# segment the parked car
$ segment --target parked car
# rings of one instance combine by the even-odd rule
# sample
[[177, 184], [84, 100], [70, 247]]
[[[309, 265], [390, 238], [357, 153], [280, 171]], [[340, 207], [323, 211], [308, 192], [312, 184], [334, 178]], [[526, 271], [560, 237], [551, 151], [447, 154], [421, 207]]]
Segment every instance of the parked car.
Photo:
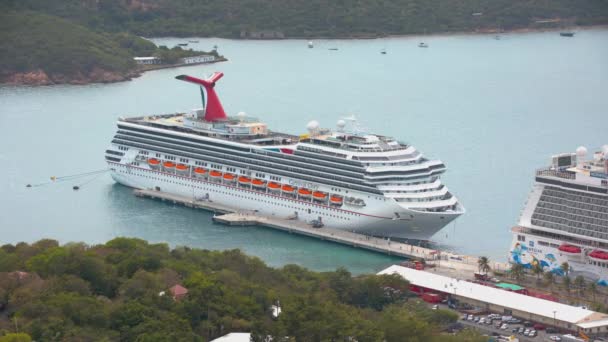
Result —
[[467, 319], [469, 321], [473, 321], [473, 315], [470, 314]]
[[547, 327], [546, 330], [547, 333], [550, 334], [558, 333], [559, 331], [558, 332], [557, 328], [551, 327]]
[[473, 320], [474, 322], [478, 322], [479, 321], [479, 317], [475, 316]]
[[533, 323], [529, 321], [524, 321], [523, 324], [525, 327], [529, 327], [533, 326]]
[[536, 337], [537, 335], [537, 331], [535, 330], [531, 330], [528, 335], [530, 337]]
[[433, 305], [432, 308], [432, 310], [437, 310], [438, 309], [438, 305]]
[[533, 325], [533, 328], [536, 330], [544, 330], [546, 327], [543, 325], [539, 323], [537, 323]]
[[485, 323], [485, 321], [486, 319], [482, 317], [483, 318], [480, 318], [478, 323], [481, 324]]
[[523, 335], [525, 330], [523, 329], [525, 328], [521, 327], [518, 329], [518, 333], [521, 335]]
[[503, 325], [499, 328], [502, 330], [506, 330], [508, 327], [508, 325], [506, 324], [501, 324]]
[[552, 341], [560, 341], [562, 340], [561, 337], [560, 337], [556, 335], [553, 335], [548, 338]]

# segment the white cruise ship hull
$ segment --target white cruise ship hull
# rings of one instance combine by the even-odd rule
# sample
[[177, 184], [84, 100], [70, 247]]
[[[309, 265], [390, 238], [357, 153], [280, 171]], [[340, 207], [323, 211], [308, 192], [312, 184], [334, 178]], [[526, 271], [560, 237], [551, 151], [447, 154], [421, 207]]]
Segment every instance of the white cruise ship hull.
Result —
[[[138, 189], [156, 189], [168, 193], [195, 199], [207, 198], [212, 201], [233, 208], [237, 211], [256, 211], [264, 215], [271, 215], [288, 218], [297, 212], [298, 219], [309, 222], [321, 218], [323, 223], [329, 227], [351, 231], [369, 235], [402, 239], [427, 240], [454, 219], [462, 214], [458, 212], [423, 212], [405, 209], [391, 199], [366, 195], [364, 208], [345, 204], [339, 208], [324, 204], [276, 195], [263, 190], [259, 191], [254, 189], [219, 183], [157, 171], [144, 167], [135, 166], [112, 162], [108, 162], [112, 177], [115, 181], [126, 186]], [[397, 219], [395, 213], [399, 214]]]

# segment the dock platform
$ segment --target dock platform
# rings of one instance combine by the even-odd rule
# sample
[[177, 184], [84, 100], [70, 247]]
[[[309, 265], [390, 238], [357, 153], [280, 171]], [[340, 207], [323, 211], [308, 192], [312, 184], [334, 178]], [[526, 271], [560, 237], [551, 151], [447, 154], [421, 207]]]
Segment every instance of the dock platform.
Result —
[[415, 258], [422, 259], [435, 264], [440, 263], [440, 266], [462, 270], [473, 270], [477, 268], [477, 257], [459, 255], [451, 252], [441, 251], [376, 237], [346, 231], [329, 227], [313, 228], [312, 224], [299, 219], [284, 217], [262, 215], [253, 211], [246, 211], [220, 204], [207, 200], [198, 200], [182, 196], [170, 194], [154, 190], [134, 190], [135, 196], [156, 199], [182, 205], [193, 208], [207, 210], [215, 213], [212, 221], [231, 226], [262, 226], [327, 241], [384, 254], [410, 259]]

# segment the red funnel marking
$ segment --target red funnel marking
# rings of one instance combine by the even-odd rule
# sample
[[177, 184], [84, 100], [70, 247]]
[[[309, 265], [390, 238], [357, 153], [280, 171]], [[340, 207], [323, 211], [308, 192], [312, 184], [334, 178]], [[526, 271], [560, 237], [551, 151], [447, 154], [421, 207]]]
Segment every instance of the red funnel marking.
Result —
[[223, 73], [219, 72], [215, 72], [211, 77], [206, 80], [201, 79], [194, 77], [186, 75], [181, 75], [176, 77], [176, 79], [185, 81], [203, 86], [205, 88], [207, 95], [207, 101], [205, 111], [205, 121], [222, 121], [228, 119], [222, 105], [214, 89], [215, 84], [222, 76], [223, 78]]

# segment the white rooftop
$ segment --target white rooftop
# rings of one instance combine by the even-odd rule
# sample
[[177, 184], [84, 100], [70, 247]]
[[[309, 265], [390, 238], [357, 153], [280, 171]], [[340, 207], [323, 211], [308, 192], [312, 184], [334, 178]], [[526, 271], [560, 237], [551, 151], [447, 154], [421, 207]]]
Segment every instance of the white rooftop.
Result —
[[157, 57], [133, 57], [134, 60], [138, 61], [155, 60], [160, 59]]
[[230, 333], [228, 334], [213, 340], [210, 342], [250, 342], [251, 334], [249, 333]]
[[587, 328], [608, 325], [608, 316], [589, 310], [543, 299], [482, 285], [467, 281], [439, 275], [432, 272], [421, 271], [397, 265], [393, 265], [377, 274], [398, 274], [413, 284], [434, 290], [501, 306], [509, 309], [521, 311], [553, 319], [555, 314], [555, 319]]

